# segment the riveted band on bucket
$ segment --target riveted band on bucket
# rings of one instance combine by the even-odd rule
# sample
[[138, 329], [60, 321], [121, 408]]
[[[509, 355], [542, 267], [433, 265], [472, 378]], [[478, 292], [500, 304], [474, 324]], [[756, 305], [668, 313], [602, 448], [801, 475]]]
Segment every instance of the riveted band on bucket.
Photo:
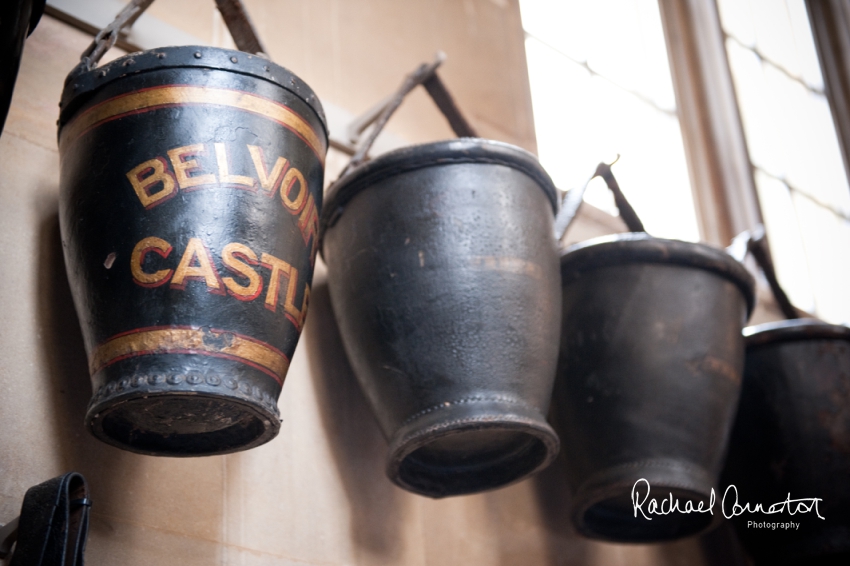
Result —
[[198, 354], [229, 359], [244, 363], [267, 374], [281, 384], [289, 366], [289, 360], [283, 353], [268, 344], [246, 336], [224, 330], [186, 327], [152, 327], [137, 329], [116, 335], [99, 345], [92, 353], [90, 363], [90, 371], [92, 375], [115, 362], [132, 357], [153, 354]]

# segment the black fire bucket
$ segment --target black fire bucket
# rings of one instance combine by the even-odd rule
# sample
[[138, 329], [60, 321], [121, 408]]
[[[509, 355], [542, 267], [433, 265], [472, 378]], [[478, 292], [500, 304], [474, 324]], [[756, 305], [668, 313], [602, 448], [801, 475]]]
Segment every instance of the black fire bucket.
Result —
[[[717, 481], [737, 401], [744, 358], [742, 328], [754, 304], [754, 282], [744, 266], [720, 250], [705, 245], [655, 238], [643, 233], [628, 233], [586, 241], [562, 252], [563, 304], [560, 356], [553, 403], [553, 418], [567, 456], [568, 481], [574, 493], [572, 519], [577, 530], [588, 537], [623, 542], [649, 542], [670, 540], [698, 533], [720, 521], [720, 512], [649, 514], [651, 501], [677, 500], [680, 508], [708, 508]], [[637, 495], [643, 512], [634, 509], [633, 494]]]
[[60, 220], [68, 274], [89, 357], [94, 392], [85, 423], [99, 439], [127, 450], [154, 455], [191, 456], [227, 453], [253, 447], [273, 439], [280, 427], [277, 399], [306, 315], [318, 237], [327, 136], [321, 105], [308, 86], [284, 68], [248, 53], [207, 47], [172, 47], [132, 54], [90, 71], [83, 65], [69, 75], [62, 100], [59, 133], [61, 164]]
[[[729, 453], [723, 476], [723, 485], [734, 484], [741, 505], [761, 503], [765, 507], [791, 499], [820, 498], [817, 509], [790, 515], [787, 509], [781, 514], [743, 513], [732, 520], [744, 546], [758, 565], [785, 566], [826, 566], [850, 564], [850, 328], [808, 319], [796, 319], [746, 328], [746, 363], [738, 414], [730, 441]], [[776, 530], [748, 527], [748, 522], [798, 522], [799, 528]], [[727, 506], [730, 510], [735, 497], [729, 496]], [[797, 504], [791, 504], [791, 510], [797, 511]]]
[[332, 187], [323, 216], [323, 255], [327, 264], [331, 299], [348, 357], [388, 441], [387, 476], [401, 487], [426, 496], [441, 497], [493, 489], [518, 480], [548, 465], [558, 451], [558, 438], [545, 420], [555, 371], [560, 310], [556, 247], [552, 228], [557, 195], [550, 179], [531, 154], [504, 143], [467, 138], [400, 149], [356, 168]]

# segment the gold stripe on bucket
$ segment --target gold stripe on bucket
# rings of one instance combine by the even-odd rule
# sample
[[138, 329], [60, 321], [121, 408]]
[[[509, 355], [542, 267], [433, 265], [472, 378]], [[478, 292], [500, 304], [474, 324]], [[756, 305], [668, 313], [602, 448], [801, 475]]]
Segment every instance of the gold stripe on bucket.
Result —
[[75, 118], [64, 128], [63, 137], [75, 139], [93, 128], [111, 120], [135, 114], [172, 106], [197, 105], [208, 105], [228, 107], [258, 115], [281, 125], [298, 135], [313, 151], [323, 164], [327, 149], [325, 144], [309, 123], [293, 110], [281, 103], [250, 93], [236, 90], [198, 86], [178, 85], [166, 85], [137, 91], [115, 97], [102, 102], [90, 108]]
[[289, 360], [283, 353], [268, 344], [246, 336], [227, 331], [207, 328], [179, 327], [152, 327], [138, 329], [116, 335], [99, 345], [92, 354], [89, 365], [92, 375], [115, 362], [132, 357], [154, 354], [197, 354], [230, 359], [244, 363], [269, 375], [281, 384], [289, 366]]

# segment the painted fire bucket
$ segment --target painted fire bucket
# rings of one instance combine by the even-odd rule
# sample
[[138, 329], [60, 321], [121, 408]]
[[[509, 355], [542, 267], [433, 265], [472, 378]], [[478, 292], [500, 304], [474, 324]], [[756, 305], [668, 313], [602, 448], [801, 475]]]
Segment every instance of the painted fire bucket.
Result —
[[545, 420], [555, 371], [560, 313], [560, 296], [556, 246], [552, 229], [557, 195], [549, 177], [531, 154], [508, 144], [472, 138], [465, 138], [399, 149], [353, 169], [330, 189], [323, 217], [323, 250], [332, 304], [349, 360], [388, 441], [387, 476], [401, 487], [426, 496], [443, 497], [493, 489], [518, 480], [548, 465], [558, 451], [558, 438]]
[[[738, 415], [733, 430], [722, 484], [735, 486], [741, 505], [762, 503], [764, 507], [790, 499], [820, 498], [817, 509], [790, 515], [787, 510], [775, 515], [744, 513], [733, 519], [733, 524], [744, 546], [758, 565], [785, 566], [850, 564], [850, 328], [809, 319], [794, 319], [746, 328], [746, 362]], [[798, 522], [799, 528], [778, 530], [748, 528], [747, 521], [768, 522]], [[798, 504], [791, 504], [792, 511], [798, 511]]]
[[92, 71], [82, 65], [69, 75], [62, 98], [59, 137], [61, 161], [60, 219], [68, 274], [89, 357], [94, 394], [85, 420], [90, 431], [103, 441], [128, 450], [154, 455], [193, 456], [226, 453], [255, 447], [272, 439], [281, 427], [277, 399], [305, 318], [317, 246], [327, 134], [321, 104], [307, 85], [290, 72], [264, 58], [243, 52], [206, 47], [171, 47], [127, 55]]
[[[554, 396], [553, 418], [567, 457], [568, 482], [573, 492], [572, 520], [578, 531], [588, 537], [621, 542], [655, 542], [690, 536], [719, 523], [719, 512], [649, 514], [651, 501], [678, 500], [679, 509], [708, 507], [717, 482], [739, 393], [745, 351], [741, 331], [754, 305], [754, 282], [744, 266], [726, 253], [705, 245], [657, 238], [641, 233], [627, 233], [586, 241], [566, 249], [561, 256], [563, 302], [560, 356]], [[637, 495], [643, 513], [634, 509], [633, 493]]]

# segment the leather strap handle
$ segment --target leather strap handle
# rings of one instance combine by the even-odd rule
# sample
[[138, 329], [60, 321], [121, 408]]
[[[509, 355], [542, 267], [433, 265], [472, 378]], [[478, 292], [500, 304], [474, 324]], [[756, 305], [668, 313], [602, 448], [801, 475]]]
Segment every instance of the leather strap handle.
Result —
[[88, 489], [85, 478], [79, 473], [71, 472], [30, 488], [24, 497], [17, 529], [17, 544], [9, 566], [83, 566], [85, 546], [87, 539], [91, 501], [88, 496]]
[[745, 231], [735, 237], [730, 246], [726, 248], [727, 253], [739, 261], [743, 263], [747, 255], [751, 254], [762, 271], [770, 287], [776, 301], [784, 316], [788, 319], [802, 318], [791, 302], [778, 280], [767, 243], [764, 225], [759, 224], [752, 230]]
[[407, 76], [399, 88], [376, 108], [368, 111], [365, 116], [355, 121], [356, 127], [352, 141], [356, 140], [365, 128], [374, 123], [374, 127], [338, 177], [339, 180], [347, 173], [366, 160], [371, 147], [393, 114], [412, 90], [420, 85], [424, 87], [441, 112], [445, 116], [456, 135], [460, 137], [477, 137], [477, 133], [463, 115], [445, 85], [436, 72], [438, 67], [446, 60], [445, 53], [438, 52], [433, 63], [423, 63]]
[[554, 223], [556, 241], [560, 242], [573, 221], [577, 215], [582, 203], [585, 191], [590, 182], [597, 177], [602, 178], [613, 195], [621, 218], [630, 232], [646, 232], [645, 228], [635, 211], [624, 195], [610, 168], [619, 160], [619, 156], [610, 164], [602, 162], [599, 163], [595, 172], [585, 183], [582, 187], [573, 188], [566, 193], [563, 199]]

